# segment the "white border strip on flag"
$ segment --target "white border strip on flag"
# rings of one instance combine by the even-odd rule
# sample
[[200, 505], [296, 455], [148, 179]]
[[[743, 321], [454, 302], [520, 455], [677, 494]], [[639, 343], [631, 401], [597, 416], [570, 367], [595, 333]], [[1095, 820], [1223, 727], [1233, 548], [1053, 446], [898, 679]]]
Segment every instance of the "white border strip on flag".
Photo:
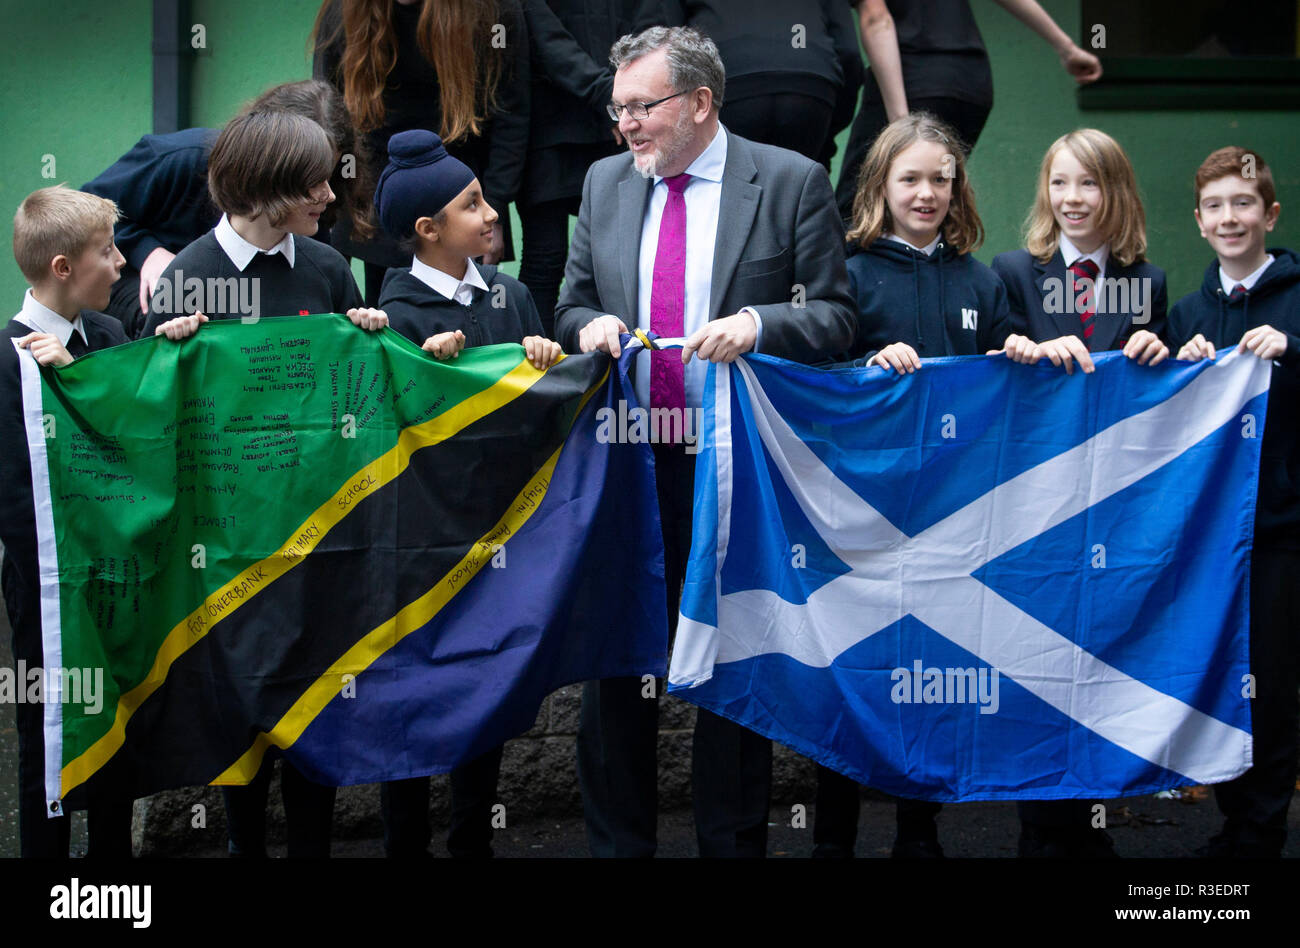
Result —
[[[53, 518], [52, 501], [43, 419], [42, 382], [39, 365], [29, 352], [18, 350], [22, 389], [23, 413], [30, 459], [37, 543], [43, 670], [62, 667], [59, 571]], [[62, 723], [62, 675], [44, 674], [43, 690], [44, 712], [44, 764], [47, 817], [64, 816], [61, 801]]]

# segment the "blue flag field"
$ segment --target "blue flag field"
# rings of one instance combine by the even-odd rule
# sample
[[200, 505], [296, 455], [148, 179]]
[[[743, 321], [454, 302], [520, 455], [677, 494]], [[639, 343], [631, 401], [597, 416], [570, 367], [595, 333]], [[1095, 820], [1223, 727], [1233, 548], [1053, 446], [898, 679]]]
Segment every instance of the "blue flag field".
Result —
[[710, 370], [696, 484], [694, 540], [670, 671], [670, 692], [765, 734], [860, 782], [897, 795], [943, 801], [1113, 797], [1231, 779], [1252, 764], [1248, 692], [1249, 564], [1270, 365], [1250, 355], [1147, 367], [1105, 352], [1090, 375], [984, 357], [927, 360], [920, 371], [903, 379], [881, 369], [818, 370], [759, 355]]

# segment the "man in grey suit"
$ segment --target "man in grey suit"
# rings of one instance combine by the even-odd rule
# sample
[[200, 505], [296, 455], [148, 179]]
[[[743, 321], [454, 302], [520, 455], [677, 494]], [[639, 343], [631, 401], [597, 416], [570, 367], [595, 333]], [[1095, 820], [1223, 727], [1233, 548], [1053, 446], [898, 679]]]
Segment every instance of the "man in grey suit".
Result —
[[[807, 362], [849, 349], [857, 326], [843, 259], [844, 237], [825, 168], [791, 151], [750, 142], [726, 132], [718, 120], [725, 75], [714, 43], [691, 29], [655, 27], [617, 41], [610, 54], [616, 70], [610, 112], [630, 153], [601, 160], [589, 169], [556, 314], [556, 336], [568, 351], [620, 353], [619, 334], [637, 328], [686, 339], [682, 350], [639, 354], [635, 384], [639, 403], [676, 412], [699, 412], [706, 362], [728, 362], [753, 350]], [[635, 678], [614, 678], [585, 685], [578, 742], [578, 764], [590, 845], [595, 856], [651, 856], [655, 852], [657, 805], [657, 692]], [[770, 791], [771, 742], [721, 717], [700, 709], [695, 730], [692, 779], [697, 836], [702, 856], [763, 856]], [[654, 452], [664, 546], [669, 622], [674, 630], [690, 544], [695, 457], [680, 443], [655, 443]]]

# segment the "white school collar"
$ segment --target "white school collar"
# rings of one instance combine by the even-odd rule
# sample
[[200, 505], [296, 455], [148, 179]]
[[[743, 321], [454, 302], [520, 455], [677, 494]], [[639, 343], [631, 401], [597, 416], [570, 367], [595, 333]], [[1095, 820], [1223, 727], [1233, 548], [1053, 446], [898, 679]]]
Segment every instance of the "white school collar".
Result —
[[249, 242], [239, 235], [230, 223], [227, 215], [223, 214], [220, 220], [214, 229], [214, 236], [220, 246], [239, 271], [243, 272], [259, 253], [270, 255], [282, 253], [292, 269], [295, 262], [295, 247], [292, 233], [286, 233], [278, 243], [268, 250], [264, 250]]

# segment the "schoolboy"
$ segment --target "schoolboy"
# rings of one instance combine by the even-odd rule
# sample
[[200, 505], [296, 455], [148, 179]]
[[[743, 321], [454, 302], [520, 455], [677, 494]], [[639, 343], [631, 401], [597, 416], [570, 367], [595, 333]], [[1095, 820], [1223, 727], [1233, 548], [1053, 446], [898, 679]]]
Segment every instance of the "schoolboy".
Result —
[[309, 238], [318, 231], [321, 217], [336, 198], [329, 182], [337, 157], [325, 130], [310, 118], [288, 111], [256, 110], [242, 113], [229, 121], [214, 143], [208, 162], [208, 191], [222, 215], [215, 228], [186, 246], [170, 263], [155, 286], [142, 335], [153, 335], [166, 323], [169, 337], [177, 338], [172, 328], [191, 326], [198, 312], [210, 318], [239, 318], [345, 312], [366, 329], [379, 328], [383, 321], [371, 310], [361, 309], [361, 296], [345, 258], [330, 246]]
[[[389, 161], [378, 181], [374, 199], [382, 227], [414, 253], [411, 267], [389, 269], [380, 294], [379, 305], [388, 315], [389, 325], [439, 359], [455, 358], [464, 347], [513, 342], [523, 343], [529, 362], [545, 370], [561, 356], [559, 344], [545, 338], [534, 302], [523, 284], [491, 265], [476, 265], [471, 258], [490, 251], [492, 227], [499, 214], [485, 202], [478, 180], [467, 166], [449, 155], [436, 134], [421, 129], [394, 134], [389, 143]], [[451, 824], [447, 846], [453, 857], [478, 858], [491, 856], [491, 809], [494, 804], [502, 754], [500, 747], [451, 771]], [[390, 857], [422, 857], [431, 839], [428, 777], [387, 782], [381, 789], [386, 851]]]
[[1203, 161], [1195, 174], [1195, 217], [1201, 234], [1216, 252], [1199, 289], [1176, 302], [1169, 316], [1170, 339], [1181, 359], [1211, 358], [1228, 346], [1274, 361], [1261, 454], [1250, 591], [1250, 668], [1256, 690], [1252, 701], [1253, 767], [1240, 777], [1216, 786], [1216, 798], [1226, 821], [1202, 852], [1208, 856], [1244, 858], [1279, 857], [1286, 839], [1288, 806], [1295, 788], [1300, 647], [1300, 597], [1295, 579], [1300, 567], [1300, 445], [1300, 256], [1285, 248], [1266, 248], [1267, 234], [1274, 229], [1280, 212], [1270, 168], [1258, 154], [1236, 146], [1216, 150]]
[[[119, 321], [102, 313], [125, 260], [114, 244], [113, 228], [119, 214], [114, 202], [60, 185], [34, 191], [20, 205], [14, 219], [13, 250], [19, 268], [30, 284], [18, 313], [4, 329], [5, 341], [0, 344], [0, 481], [6, 489], [6, 503], [0, 506], [0, 541], [5, 549], [0, 577], [13, 635], [13, 657], [30, 668], [43, 668], [36, 528], [22, 399], [20, 359], [34, 358], [41, 366], [63, 366], [84, 354], [128, 342]], [[46, 810], [42, 704], [16, 704], [19, 745], [19, 811], [21, 856], [67, 858], [70, 820], [66, 813], [51, 817]], [[91, 800], [88, 808], [90, 856], [130, 857], [131, 802]]]
[[[254, 108], [231, 119], [219, 134], [208, 159], [208, 191], [222, 216], [214, 229], [188, 245], [174, 258], [154, 289], [143, 333], [180, 341], [193, 334], [210, 318], [233, 318], [346, 312], [354, 324], [374, 331], [388, 324], [382, 311], [360, 308], [361, 297], [346, 260], [330, 246], [310, 238], [317, 234], [322, 216], [335, 197], [329, 181], [338, 157], [326, 132], [317, 122], [294, 112]], [[292, 858], [324, 858], [329, 856], [335, 789], [312, 782], [286, 759], [281, 766], [281, 789], [285, 804], [288, 856]], [[266, 808], [272, 769], [268, 760], [248, 785], [222, 787], [232, 857], [265, 859]]]

